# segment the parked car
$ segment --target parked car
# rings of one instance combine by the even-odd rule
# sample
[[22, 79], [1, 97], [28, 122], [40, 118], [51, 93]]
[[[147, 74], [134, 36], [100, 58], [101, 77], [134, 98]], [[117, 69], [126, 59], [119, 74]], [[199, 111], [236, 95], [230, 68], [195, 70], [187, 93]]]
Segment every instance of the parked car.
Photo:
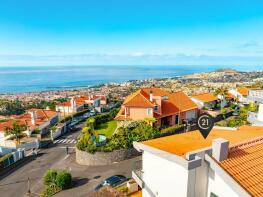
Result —
[[98, 190], [103, 187], [108, 185], [114, 187], [115, 187], [123, 183], [128, 180], [125, 176], [121, 175], [113, 175], [115, 176], [108, 177], [108, 178], [104, 180], [105, 181], [99, 184], [95, 187], [95, 190]]
[[88, 113], [87, 113], [83, 115], [83, 118], [87, 118], [91, 115]]
[[92, 116], [96, 114], [95, 110], [94, 109], [90, 111], [90, 115]]

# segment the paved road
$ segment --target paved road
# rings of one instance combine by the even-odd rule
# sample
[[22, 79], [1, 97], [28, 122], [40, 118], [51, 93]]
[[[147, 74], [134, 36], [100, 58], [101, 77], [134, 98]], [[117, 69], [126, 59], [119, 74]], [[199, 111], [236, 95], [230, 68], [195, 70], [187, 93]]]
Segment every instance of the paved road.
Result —
[[[134, 161], [141, 159], [139, 156], [135, 158], [110, 165], [92, 167], [79, 165], [75, 162], [74, 143], [70, 143], [77, 138], [83, 125], [77, 125], [78, 128], [75, 132], [67, 134], [59, 139], [56, 143], [51, 145], [48, 149], [43, 149], [37, 158], [26, 164], [15, 171], [11, 174], [0, 181], [0, 197], [23, 197], [28, 196], [27, 193], [28, 184], [27, 179], [30, 178], [31, 197], [38, 197], [43, 188], [42, 182], [42, 178], [45, 171], [51, 168], [58, 169], [65, 169], [72, 172], [74, 187], [56, 194], [55, 197], [65, 197], [69, 196], [80, 197], [88, 196], [89, 193], [92, 192], [96, 185], [103, 181], [107, 177], [117, 174], [121, 174], [127, 177], [131, 177], [132, 166]], [[66, 156], [66, 146], [70, 147], [71, 154]]]
[[64, 141], [69, 143], [64, 143], [50, 144], [49, 148], [42, 149], [36, 158], [28, 163], [27, 163], [0, 181], [0, 197], [19, 197], [23, 196], [27, 193], [28, 183], [27, 179], [30, 178], [30, 184], [33, 191], [37, 189], [41, 182], [43, 175], [47, 169], [51, 168], [56, 165], [59, 161], [63, 161], [66, 157], [66, 146], [68, 146], [70, 151], [72, 151], [75, 145], [74, 143], [70, 143], [72, 140], [76, 140], [78, 136], [83, 125], [80, 123], [77, 127], [78, 129], [74, 132], [66, 134], [59, 139], [67, 139]]

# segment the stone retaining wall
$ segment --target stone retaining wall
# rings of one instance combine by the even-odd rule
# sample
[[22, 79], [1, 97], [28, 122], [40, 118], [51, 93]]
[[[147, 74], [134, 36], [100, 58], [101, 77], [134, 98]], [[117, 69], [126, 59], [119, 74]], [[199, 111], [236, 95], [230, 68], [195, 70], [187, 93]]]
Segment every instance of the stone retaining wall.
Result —
[[76, 147], [76, 162], [81, 165], [96, 166], [103, 165], [107, 165], [111, 164], [115, 162], [119, 162], [132, 157], [135, 156], [139, 155], [139, 152], [133, 148], [131, 149], [125, 150], [127, 149], [116, 150], [112, 152], [97, 152], [93, 154], [83, 151], [79, 150]]

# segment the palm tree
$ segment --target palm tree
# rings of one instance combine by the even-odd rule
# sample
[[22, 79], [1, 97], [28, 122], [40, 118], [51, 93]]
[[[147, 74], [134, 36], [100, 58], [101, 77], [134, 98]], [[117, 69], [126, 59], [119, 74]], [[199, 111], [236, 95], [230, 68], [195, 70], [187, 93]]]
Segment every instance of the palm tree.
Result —
[[217, 88], [214, 93], [215, 96], [220, 95], [221, 105], [220, 103], [220, 108], [222, 108], [222, 103], [225, 98], [228, 94], [228, 89], [227, 88], [222, 86], [222, 87]]
[[19, 139], [21, 136], [24, 130], [25, 132], [27, 128], [27, 126], [25, 125], [19, 124], [16, 120], [12, 125], [11, 127], [6, 127], [5, 130], [5, 134], [6, 136], [10, 135], [14, 135], [16, 139], [16, 140], [19, 144]]

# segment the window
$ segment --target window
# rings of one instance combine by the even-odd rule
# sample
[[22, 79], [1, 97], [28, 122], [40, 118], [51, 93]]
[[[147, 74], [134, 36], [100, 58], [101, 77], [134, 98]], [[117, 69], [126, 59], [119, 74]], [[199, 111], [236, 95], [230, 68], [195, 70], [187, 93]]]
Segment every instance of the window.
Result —
[[154, 110], [155, 111], [159, 110], [158, 109], [158, 105], [155, 105]]
[[210, 197], [220, 197], [218, 196], [212, 192], [210, 193]]
[[147, 108], [147, 113], [148, 115], [152, 115], [153, 113], [153, 109], [151, 108]]

